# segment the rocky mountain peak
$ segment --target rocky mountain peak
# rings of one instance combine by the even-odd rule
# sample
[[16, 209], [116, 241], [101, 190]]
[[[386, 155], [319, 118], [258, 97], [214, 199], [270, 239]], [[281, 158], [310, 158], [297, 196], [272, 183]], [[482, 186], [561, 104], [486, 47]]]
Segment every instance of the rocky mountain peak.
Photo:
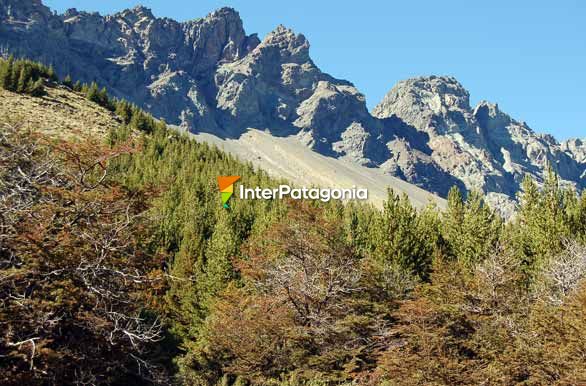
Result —
[[264, 54], [268, 52], [269, 55], [273, 54], [278, 55], [280, 61], [301, 64], [310, 61], [309, 51], [310, 45], [305, 36], [301, 34], [297, 34], [292, 30], [282, 25], [279, 25], [271, 32], [264, 39], [257, 48], [258, 54]]
[[499, 109], [499, 107], [497, 103], [493, 103], [485, 100], [481, 100], [474, 109], [475, 113], [475, 116], [477, 111], [481, 110], [484, 112], [481, 114], [485, 114], [490, 117], [493, 118], [497, 116], [501, 113]]
[[130, 9], [127, 9], [113, 16], [118, 16], [128, 20], [132, 23], [134, 23], [140, 20], [145, 18], [150, 20], [155, 19], [151, 9], [140, 5], [138, 5]]
[[53, 15], [50, 9], [44, 5], [41, 0], [0, 0], [0, 18], [3, 22], [17, 25], [21, 23], [21, 27], [31, 27], [36, 24], [47, 24]]
[[[586, 164], [586, 139], [580, 139], [574, 138], [576, 139], [570, 139], [566, 141], [561, 144], [561, 149], [566, 152], [572, 155], [577, 161], [581, 163]], [[584, 178], [586, 178], [586, 169], [584, 172]]]
[[469, 93], [455, 78], [448, 76], [429, 76], [408, 79], [397, 83], [373, 110], [373, 115], [379, 118], [387, 118], [394, 115], [420, 130], [436, 133], [455, 132], [464, 130], [471, 118], [469, 99]]
[[398, 82], [385, 97], [381, 103], [376, 107], [374, 111], [376, 115], [388, 115], [388, 106], [405, 101], [417, 103], [422, 109], [426, 109], [435, 114], [440, 114], [448, 110], [455, 109], [465, 110], [470, 108], [470, 95], [466, 89], [454, 78], [450, 76], [433, 76], [413, 78]]
[[193, 39], [194, 44], [202, 50], [197, 53], [202, 57], [199, 59], [209, 63], [204, 68], [210, 68], [210, 65], [214, 65], [219, 61], [224, 62], [228, 62], [240, 59], [249, 53], [259, 43], [256, 35], [247, 36], [244, 30], [242, 21], [238, 12], [233, 9], [228, 7], [223, 7], [209, 14], [204, 18], [185, 23], [184, 28], [189, 39]]
[[489, 193], [488, 200], [494, 198], [500, 207], [505, 197], [514, 197], [524, 176], [528, 174], [540, 182], [548, 165], [552, 165], [563, 180], [576, 182], [578, 187], [584, 184], [584, 167], [577, 164], [582, 148], [573, 143], [566, 144], [566, 153], [561, 152], [559, 143], [551, 136], [535, 134], [524, 122], [517, 122], [501, 110], [497, 104], [483, 101], [472, 109], [469, 102], [469, 93], [455, 78], [447, 76], [431, 76], [410, 79], [397, 83], [373, 111], [373, 115], [382, 118], [394, 117], [418, 132], [426, 133], [427, 150], [423, 149], [440, 168], [464, 183], [466, 189]]
[[228, 7], [223, 7], [210, 13], [202, 19], [198, 19], [185, 23], [188, 25], [217, 25], [221, 29], [223, 28], [232, 37], [236, 40], [240, 40], [246, 37], [246, 34], [244, 30], [242, 20], [239, 14], [235, 9]]
[[62, 16], [63, 16], [63, 19], [66, 19], [77, 16], [81, 13], [76, 9], [78, 8], [70, 8], [66, 10]]
[[505, 127], [511, 123], [511, 117], [499, 110], [498, 104], [493, 103], [483, 100], [477, 104], [472, 113], [481, 128], [486, 132], [492, 132], [501, 128]]
[[209, 19], [217, 18], [221, 18], [229, 20], [239, 20], [241, 23], [241, 19], [238, 11], [231, 7], [222, 7], [213, 11], [206, 16], [206, 18], [211, 18]]
[[[37, 11], [42, 10], [43, 12], [48, 11], [50, 12], [49, 8], [44, 5], [41, 0], [0, 0], [0, 9], [8, 11], [9, 9], [12, 13], [13, 16], [20, 12], [27, 11]], [[29, 16], [27, 15], [21, 15], [24, 16]]]

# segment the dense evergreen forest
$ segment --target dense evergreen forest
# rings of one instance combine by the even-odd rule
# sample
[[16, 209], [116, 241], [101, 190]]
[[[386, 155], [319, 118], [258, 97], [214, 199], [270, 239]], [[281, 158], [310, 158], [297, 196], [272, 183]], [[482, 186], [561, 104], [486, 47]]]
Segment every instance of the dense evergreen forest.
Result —
[[481, 194], [450, 191], [447, 210], [413, 208], [407, 198], [390, 192], [382, 210], [360, 203], [233, 200], [229, 211], [222, 207], [216, 181], [217, 175], [240, 175], [249, 186], [276, 186], [279, 182], [213, 147], [195, 141], [167, 127], [128, 102], [112, 99], [96, 84], [74, 84], [70, 78], [59, 81], [51, 69], [33, 62], [11, 59], [0, 62], [0, 87], [11, 91], [43, 97], [48, 87], [67, 87], [117, 114], [122, 124], [102, 139], [88, 133], [74, 140], [55, 139], [23, 130], [9, 121], [0, 122], [0, 383], [26, 385], [137, 385], [141, 384], [326, 386], [333, 385], [574, 385], [586, 383], [586, 193], [561, 188], [553, 172], [542, 184], [526, 179], [516, 217], [506, 223], [484, 204]]

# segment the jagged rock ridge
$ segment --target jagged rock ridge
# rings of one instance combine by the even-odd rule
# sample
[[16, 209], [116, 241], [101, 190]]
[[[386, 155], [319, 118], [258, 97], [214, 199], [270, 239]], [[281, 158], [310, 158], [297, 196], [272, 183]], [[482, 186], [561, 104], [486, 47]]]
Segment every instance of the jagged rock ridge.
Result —
[[579, 140], [558, 144], [553, 137], [535, 134], [526, 124], [516, 121], [500, 111], [497, 105], [483, 102], [472, 109], [468, 93], [454, 78], [433, 76], [406, 80], [396, 85], [371, 114], [367, 109], [364, 96], [349, 82], [336, 79], [322, 72], [310, 58], [308, 40], [303, 36], [280, 25], [261, 42], [255, 34], [247, 35], [237, 12], [229, 8], [222, 8], [201, 19], [181, 23], [165, 18], [156, 18], [146, 7], [138, 7], [109, 16], [70, 10], [62, 15], [55, 15], [38, 0], [0, 0], [0, 49], [5, 56], [10, 53], [53, 64], [60, 75], [70, 74], [75, 78], [104, 84], [112, 94], [133, 101], [168, 122], [195, 132], [209, 132], [221, 137], [238, 137], [251, 127], [267, 130], [277, 136], [295, 135], [300, 141], [318, 152], [373, 167], [443, 195], [455, 184], [468, 190], [475, 189], [488, 193], [491, 200], [500, 205], [510, 204], [525, 173], [541, 180], [546, 167], [552, 166], [566, 183], [582, 188], [586, 186], [586, 146]]
[[432, 76], [406, 80], [398, 83], [374, 109], [373, 114], [379, 118], [396, 117], [429, 136], [428, 144], [430, 157], [444, 170], [464, 182], [467, 188], [494, 194], [500, 193], [513, 198], [525, 175], [531, 175], [539, 181], [550, 166], [559, 174], [563, 182], [582, 189], [586, 186], [584, 146], [580, 140], [574, 140], [559, 144], [552, 136], [536, 134], [523, 122], [516, 121], [499, 109], [498, 105], [483, 101], [472, 109], [469, 103], [469, 94], [454, 78]]

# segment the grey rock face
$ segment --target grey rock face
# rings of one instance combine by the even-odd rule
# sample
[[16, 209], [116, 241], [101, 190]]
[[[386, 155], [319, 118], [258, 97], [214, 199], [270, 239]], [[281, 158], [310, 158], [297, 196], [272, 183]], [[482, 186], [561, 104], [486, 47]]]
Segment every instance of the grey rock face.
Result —
[[146, 7], [138, 7], [105, 17], [71, 9], [63, 15], [54, 15], [38, 1], [26, 0], [1, 0], [0, 48], [2, 52], [30, 58], [54, 65], [61, 77], [69, 74], [76, 79], [88, 82], [95, 81], [107, 87], [112, 94], [132, 101], [144, 107], [155, 115], [175, 124], [184, 124], [190, 127], [200, 124], [211, 124], [214, 120], [209, 116], [216, 104], [207, 100], [208, 88], [214, 87], [213, 80], [215, 70], [218, 65], [244, 58], [259, 42], [256, 35], [246, 36], [239, 15], [232, 9], [222, 8], [202, 19], [181, 23], [168, 19], [157, 19]]
[[32, 30], [45, 27], [52, 20], [52, 14], [49, 8], [45, 7], [40, 0], [23, 1], [17, 0], [2, 0], [0, 3], [0, 17], [6, 24], [10, 24], [14, 29], [25, 30]]
[[[361, 149], [375, 127], [374, 120], [367, 111], [364, 97], [351, 83], [335, 79], [319, 70], [311, 60], [309, 54], [309, 43], [303, 35], [297, 35], [292, 31], [282, 26], [278, 26], [248, 55], [242, 59], [223, 64], [216, 71], [215, 80], [216, 92], [215, 99], [218, 110], [222, 113], [222, 126], [234, 134], [251, 127], [266, 129], [277, 135], [296, 134], [309, 146], [323, 153], [336, 155], [351, 154], [358, 160], [362, 157]], [[347, 129], [355, 133], [358, 129], [360, 139], [356, 139], [356, 133], [341, 138]]]
[[586, 140], [576, 139], [571, 139], [561, 143], [561, 150], [569, 154], [580, 163], [586, 163]]
[[444, 196], [453, 185], [485, 192], [494, 204], [510, 212], [520, 181], [527, 173], [540, 181], [549, 165], [557, 171], [565, 183], [581, 188], [586, 187], [586, 146], [579, 139], [559, 144], [550, 136], [535, 134], [525, 123], [516, 121], [501, 111], [496, 104], [482, 102], [472, 109], [467, 91], [452, 77], [422, 77], [399, 82], [370, 114], [364, 97], [350, 82], [333, 78], [319, 69], [310, 58], [308, 40], [281, 25], [260, 41], [256, 34], [246, 35], [239, 14], [231, 8], [222, 8], [200, 19], [181, 23], [165, 18], [156, 18], [148, 8], [138, 7], [109, 16], [71, 10], [56, 16], [38, 0], [0, 0], [0, 54], [22, 56], [53, 65], [60, 76], [70, 75], [85, 82], [96, 81], [113, 95], [130, 100], [168, 122], [194, 132], [209, 132], [222, 137], [239, 137], [249, 128], [264, 129], [277, 136], [294, 135], [303, 143], [320, 153], [373, 167]]
[[[548, 167], [552, 167], [567, 184], [580, 188], [585, 188], [584, 167], [579, 158], [583, 147], [574, 141], [561, 146], [553, 137], [534, 133], [525, 123], [516, 121], [498, 109], [498, 105], [482, 101], [472, 109], [469, 104], [469, 94], [454, 78], [430, 76], [401, 81], [386, 95], [381, 103], [374, 109], [373, 114], [379, 118], [396, 117], [429, 136], [427, 142], [432, 160], [444, 170], [464, 183], [467, 189], [490, 193], [501, 193], [513, 199], [524, 176], [529, 175], [540, 181]], [[499, 197], [495, 201], [502, 205], [503, 196], [489, 195], [489, 197]]]

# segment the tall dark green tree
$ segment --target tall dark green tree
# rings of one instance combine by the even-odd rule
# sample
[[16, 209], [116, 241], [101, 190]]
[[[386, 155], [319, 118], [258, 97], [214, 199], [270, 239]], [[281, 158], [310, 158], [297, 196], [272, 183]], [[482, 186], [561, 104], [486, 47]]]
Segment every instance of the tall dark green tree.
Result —
[[[447, 202], [447, 208], [442, 217], [442, 234], [449, 246], [455, 246], [459, 244], [462, 237], [465, 214], [465, 205], [462, 193], [457, 186], [453, 186], [449, 192]], [[457, 254], [457, 251], [451, 251], [453, 256]]]
[[508, 226], [507, 238], [512, 245], [519, 260], [523, 262], [527, 276], [527, 280], [531, 281], [531, 278], [549, 258], [561, 252], [564, 248], [564, 241], [579, 235], [580, 226], [572, 226], [573, 219], [581, 218], [580, 210], [576, 211], [579, 206], [576, 192], [562, 189], [559, 184], [559, 178], [551, 168], [547, 173], [541, 190], [533, 180], [528, 177], [523, 181], [520, 197], [521, 204], [514, 226]]
[[18, 81], [16, 91], [20, 93], [24, 93], [30, 90], [28, 86], [29, 86], [29, 82], [32, 78], [32, 71], [30, 67], [25, 65], [20, 67], [20, 73]]
[[73, 85], [73, 90], [79, 92], [81, 92], [83, 87], [82, 83], [78, 80]]
[[3, 61], [2, 66], [2, 70], [0, 73], [0, 86], [6, 90], [13, 91], [14, 89], [13, 85], [14, 85], [13, 73], [14, 71], [14, 57], [10, 56], [7, 61]]
[[460, 261], [466, 265], [470, 266], [484, 259], [497, 249], [502, 225], [502, 220], [484, 201], [483, 197], [479, 192], [471, 191], [465, 200], [458, 188], [454, 187], [449, 192], [447, 209], [442, 217], [442, 233], [451, 257]]
[[92, 82], [90, 86], [87, 89], [86, 94], [86, 98], [91, 101], [97, 103], [99, 103], [101, 99], [100, 98], [100, 92], [98, 86], [96, 82]]
[[31, 83], [29, 87], [29, 92], [31, 96], [38, 97], [45, 95], [45, 91], [44, 84], [43, 80], [40, 78], [33, 82], [31, 80]]
[[59, 79], [57, 75], [53, 66], [52, 65], [48, 68], [47, 72], [47, 76], [48, 80], [52, 81], [57, 82]]
[[433, 252], [435, 245], [426, 243], [431, 240], [426, 239], [429, 223], [422, 221], [416, 209], [414, 209], [406, 195], [399, 196], [390, 190], [388, 200], [384, 203], [382, 215], [378, 217], [378, 221], [373, 224], [372, 230], [373, 255], [375, 259], [382, 267], [395, 265], [405, 270], [421, 277], [425, 277], [429, 271]]
[[70, 88], [73, 88], [73, 82], [71, 76], [68, 74], [64, 79], [62, 83], [66, 86]]

